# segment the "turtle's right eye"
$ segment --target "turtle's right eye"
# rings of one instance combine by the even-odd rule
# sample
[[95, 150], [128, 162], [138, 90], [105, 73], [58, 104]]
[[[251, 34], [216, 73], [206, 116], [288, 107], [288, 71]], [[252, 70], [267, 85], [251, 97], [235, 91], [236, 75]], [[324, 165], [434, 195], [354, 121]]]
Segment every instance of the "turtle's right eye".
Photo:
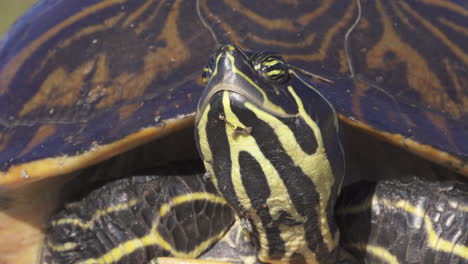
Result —
[[269, 52], [265, 52], [257, 55], [255, 62], [254, 67], [262, 77], [264, 80], [275, 83], [283, 83], [289, 80], [290, 76], [289, 75], [289, 67], [287, 63], [283, 59], [283, 58], [277, 55], [271, 54]]

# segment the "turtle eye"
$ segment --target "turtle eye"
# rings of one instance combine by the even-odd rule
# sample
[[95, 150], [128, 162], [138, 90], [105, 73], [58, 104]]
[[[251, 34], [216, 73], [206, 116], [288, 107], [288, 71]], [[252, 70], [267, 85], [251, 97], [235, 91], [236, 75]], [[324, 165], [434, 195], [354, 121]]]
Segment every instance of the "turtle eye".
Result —
[[206, 66], [204, 68], [202, 74], [202, 80], [205, 85], [207, 85], [207, 84], [210, 79], [212, 75], [213, 70], [215, 66], [215, 59], [212, 55], [212, 57], [210, 57], [208, 62]]
[[261, 58], [255, 66], [255, 68], [264, 79], [271, 82], [279, 83], [283, 83], [289, 80], [290, 76], [289, 75], [289, 68], [285, 61], [284, 61], [282, 57], [274, 55], [269, 55]]
[[210, 68], [208, 64], [207, 66], [204, 67], [202, 74], [202, 80], [205, 85], [207, 85], [208, 82], [211, 77], [212, 73], [212, 71], [211, 66]]

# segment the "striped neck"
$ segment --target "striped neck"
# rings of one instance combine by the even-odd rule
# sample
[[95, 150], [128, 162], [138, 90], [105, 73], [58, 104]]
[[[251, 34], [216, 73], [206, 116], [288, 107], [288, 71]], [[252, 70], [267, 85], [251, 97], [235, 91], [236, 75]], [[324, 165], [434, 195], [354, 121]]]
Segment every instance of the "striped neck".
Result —
[[335, 248], [338, 234], [331, 214], [334, 204], [330, 193], [336, 183], [327, 157], [319, 126], [300, 108], [297, 116], [289, 118], [275, 117], [245, 100], [242, 96], [233, 92], [224, 91], [213, 96], [210, 104], [203, 113], [197, 127], [200, 148], [206, 167], [219, 191], [247, 224], [248, 230], [259, 246], [259, 259], [263, 261], [279, 260], [284, 261], [296, 261], [301, 258], [312, 260], [310, 263], [318, 262], [319, 256], [326, 256]]
[[262, 262], [301, 263], [327, 263], [337, 247], [338, 233], [333, 217], [333, 210], [343, 176], [344, 166], [343, 152], [340, 143], [336, 113], [326, 99], [297, 75], [282, 58], [269, 52], [247, 53], [232, 45], [226, 45], [218, 51], [204, 70], [203, 79], [207, 85], [198, 105], [195, 136], [200, 154], [215, 186], [241, 219], [244, 227], [259, 247], [258, 257]]

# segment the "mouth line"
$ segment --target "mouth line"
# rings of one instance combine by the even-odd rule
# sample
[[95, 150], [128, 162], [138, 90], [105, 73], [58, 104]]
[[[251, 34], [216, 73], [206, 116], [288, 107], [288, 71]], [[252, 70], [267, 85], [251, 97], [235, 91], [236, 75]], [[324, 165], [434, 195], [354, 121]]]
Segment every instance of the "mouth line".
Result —
[[[222, 83], [217, 84], [210, 88], [206, 88], [201, 97], [202, 98], [199, 102], [197, 108], [198, 114], [203, 112], [213, 96], [219, 92], [226, 91], [232, 92], [246, 98], [246, 102], [249, 102], [261, 109], [263, 111], [279, 117], [290, 118], [298, 116], [294, 114], [286, 115], [263, 107], [264, 104], [262, 100], [242, 89], [241, 86], [234, 85], [230, 83]], [[201, 115], [197, 114], [196, 119], [197, 123]]]

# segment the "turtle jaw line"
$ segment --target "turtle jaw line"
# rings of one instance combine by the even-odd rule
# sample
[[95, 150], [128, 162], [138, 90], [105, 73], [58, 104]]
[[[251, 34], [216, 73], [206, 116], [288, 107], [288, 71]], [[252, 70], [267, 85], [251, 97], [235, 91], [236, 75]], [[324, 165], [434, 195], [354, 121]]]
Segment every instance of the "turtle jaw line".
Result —
[[217, 84], [213, 85], [208, 84], [203, 93], [198, 104], [197, 110], [196, 121], [197, 124], [199, 120], [201, 115], [205, 110], [208, 104], [210, 104], [211, 100], [217, 93], [225, 91], [236, 94], [241, 97], [243, 97], [245, 102], [248, 102], [256, 106], [265, 112], [275, 116], [286, 117], [296, 117], [296, 115], [286, 115], [282, 113], [277, 112], [272, 109], [265, 108], [262, 100], [258, 98], [243, 87], [235, 84], [224, 82], [222, 82]]
[[[232, 92], [240, 95], [247, 98], [247, 100], [252, 102], [257, 105], [263, 104], [253, 96], [249, 95], [242, 87], [229, 83], [222, 82], [215, 85], [208, 84], [199, 102], [197, 109], [197, 113], [203, 113], [208, 105], [210, 104], [211, 100], [217, 93], [225, 91]], [[196, 121], [198, 123], [201, 114], [197, 114]]]

